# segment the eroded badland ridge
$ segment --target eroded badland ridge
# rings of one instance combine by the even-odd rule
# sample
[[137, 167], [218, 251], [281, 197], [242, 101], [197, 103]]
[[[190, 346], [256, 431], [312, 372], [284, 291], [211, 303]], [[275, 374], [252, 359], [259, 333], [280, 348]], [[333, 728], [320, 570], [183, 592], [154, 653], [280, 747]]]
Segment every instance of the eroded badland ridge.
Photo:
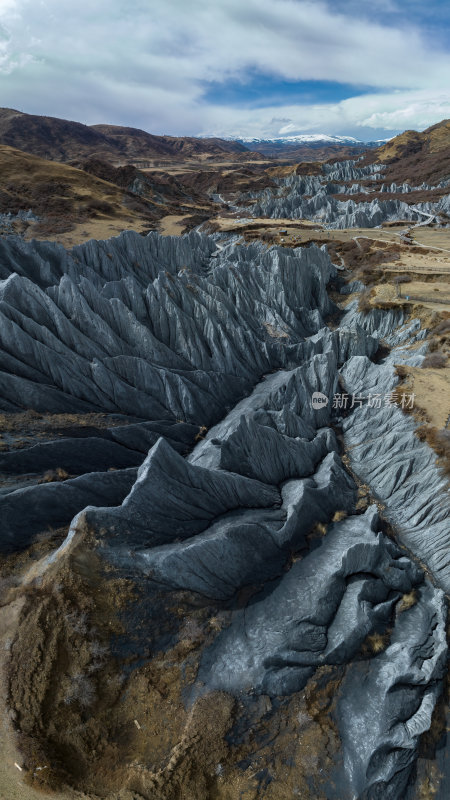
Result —
[[270, 161], [230, 142], [170, 142], [110, 126], [63, 130], [50, 119], [0, 113], [1, 208], [0, 265], [0, 389], [1, 727], [0, 796], [13, 800], [86, 798], [116, 800], [376, 800], [444, 800], [449, 792], [448, 746], [447, 599], [450, 592], [449, 472], [450, 468], [450, 141], [448, 120], [421, 133], [407, 132], [383, 146], [355, 156], [308, 163]]

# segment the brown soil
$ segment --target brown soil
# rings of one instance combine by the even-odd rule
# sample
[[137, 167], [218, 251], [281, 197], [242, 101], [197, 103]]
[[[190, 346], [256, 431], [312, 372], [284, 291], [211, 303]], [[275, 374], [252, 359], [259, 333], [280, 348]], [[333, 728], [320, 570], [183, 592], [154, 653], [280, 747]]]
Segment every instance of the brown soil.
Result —
[[309, 163], [307, 162], [328, 161], [338, 161], [358, 158], [361, 154], [366, 152], [369, 148], [364, 144], [352, 146], [335, 144], [309, 144], [270, 142], [262, 142], [251, 145], [252, 149], [266, 157], [283, 161]]
[[[142, 664], [133, 653], [132, 637], [128, 656], [119, 660], [116, 644], [129, 627], [125, 617], [131, 613], [139, 632], [141, 623], [147, 631], [152, 607], [142, 601], [140, 588], [120, 578], [97, 558], [87, 530], [51, 568], [16, 566], [3, 595], [3, 609], [8, 618], [9, 658], [7, 665], [8, 740], [12, 749], [7, 774], [0, 773], [0, 797], [14, 779], [24, 792], [10, 797], [34, 800], [36, 791], [55, 792], [54, 798], [70, 800], [74, 785], [79, 797], [113, 800], [263, 800], [284, 800], [299, 795], [307, 800], [326, 799], [321, 776], [328, 772], [340, 744], [331, 717], [343, 672], [341, 668], [320, 668], [302, 693], [294, 694], [274, 706], [268, 697], [261, 697], [250, 707], [219, 691], [201, 696], [190, 706], [186, 694], [195, 678], [201, 652], [227, 621], [228, 613], [208, 606], [186, 593], [172, 593], [159, 605], [154, 627], [178, 632], [175, 642], [165, 651], [151, 644]], [[23, 772], [13, 767], [16, 760]]]
[[450, 414], [450, 367], [448, 366], [442, 369], [426, 368], [415, 368], [411, 367], [403, 368], [403, 379], [399, 391], [410, 393], [414, 393], [415, 397], [414, 404], [417, 418], [435, 430], [443, 430]]
[[186, 226], [186, 219], [185, 215], [166, 215], [161, 221], [158, 228], [161, 234], [165, 235], [176, 235], [178, 236], [182, 234]]
[[399, 288], [400, 296], [397, 298], [397, 290], [395, 284], [395, 278], [393, 278], [391, 283], [383, 283], [375, 287], [373, 291], [371, 304], [375, 307], [393, 307], [397, 305], [404, 307], [411, 308], [415, 305], [420, 304], [423, 308], [432, 310], [436, 312], [447, 311], [450, 309], [450, 282], [446, 282], [439, 280], [435, 277], [435, 279], [427, 282], [414, 279], [400, 285]]

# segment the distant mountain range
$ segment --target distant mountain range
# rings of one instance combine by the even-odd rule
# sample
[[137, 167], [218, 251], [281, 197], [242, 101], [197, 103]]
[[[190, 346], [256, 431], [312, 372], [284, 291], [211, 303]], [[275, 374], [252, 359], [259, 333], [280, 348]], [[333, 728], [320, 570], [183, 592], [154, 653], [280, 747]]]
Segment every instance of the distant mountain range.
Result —
[[253, 151], [270, 158], [297, 160], [326, 160], [331, 157], [345, 158], [385, 144], [386, 139], [368, 142], [364, 142], [353, 137], [320, 133], [316, 134], [301, 134], [268, 138], [244, 137], [228, 138]]
[[329, 144], [363, 144], [363, 142], [353, 137], [341, 136], [336, 136], [325, 134], [301, 134], [282, 137], [281, 136], [270, 138], [238, 137], [234, 140], [245, 144], [272, 143], [295, 144], [320, 144], [324, 143]]
[[[258, 144], [280, 143], [285, 145], [294, 144], [302, 144], [319, 145], [326, 144], [375, 146], [379, 146], [391, 140], [392, 137], [366, 142], [351, 136], [342, 136], [320, 133], [316, 134], [299, 134], [286, 136], [266, 137], [242, 137], [238, 135], [234, 137], [230, 136], [224, 136], [221, 140], [238, 142], [246, 146]], [[207, 135], [200, 138], [209, 139]]]

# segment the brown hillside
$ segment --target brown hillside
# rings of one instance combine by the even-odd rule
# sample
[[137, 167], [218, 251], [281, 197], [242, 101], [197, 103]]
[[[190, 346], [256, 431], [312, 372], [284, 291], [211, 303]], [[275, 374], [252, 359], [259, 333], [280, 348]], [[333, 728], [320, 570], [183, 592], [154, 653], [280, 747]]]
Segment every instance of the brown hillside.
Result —
[[145, 159], [147, 157], [172, 157], [181, 156], [182, 158], [203, 157], [207, 156], [223, 158], [227, 155], [245, 153], [250, 159], [252, 155], [241, 143], [213, 138], [204, 139], [191, 137], [156, 136], [139, 129], [102, 124], [91, 127], [96, 131], [100, 133], [116, 144], [122, 153], [131, 160]]
[[[31, 210], [39, 219], [38, 223], [16, 220], [11, 223], [0, 220], [0, 233], [16, 231], [28, 238], [53, 239], [69, 245], [91, 238], [107, 238], [126, 229], [145, 230], [157, 228], [164, 217], [178, 215], [183, 222], [181, 229], [189, 229], [213, 214], [216, 207], [195, 179], [198, 171], [177, 176], [160, 171], [142, 172], [132, 165], [116, 167], [107, 162], [95, 159], [68, 164], [48, 161], [5, 145], [0, 145], [0, 213], [16, 213]], [[209, 186], [210, 178], [205, 181], [205, 188]], [[205, 175], [216, 176], [212, 170]], [[217, 181], [221, 173], [217, 171]], [[185, 179], [192, 181], [191, 186]]]
[[108, 125], [89, 126], [76, 122], [50, 117], [25, 114], [16, 110], [2, 108], [0, 112], [0, 143], [55, 161], [67, 162], [93, 158], [109, 161], [116, 165], [131, 161], [137, 162], [157, 158], [182, 159], [194, 157], [203, 158], [241, 159], [244, 155], [249, 159], [261, 159], [259, 155], [250, 153], [243, 145], [218, 139], [198, 139], [191, 137], [156, 136], [139, 129]]
[[164, 211], [156, 206], [109, 182], [67, 165], [48, 161], [5, 145], [0, 145], [0, 212], [16, 214], [21, 210], [31, 210], [41, 220], [31, 225], [29, 233], [41, 238], [69, 231], [78, 225], [85, 225], [94, 219], [109, 223], [117, 230], [133, 227], [147, 227], [162, 216]]
[[119, 159], [121, 155], [117, 145], [108, 141], [105, 136], [91, 127], [74, 122], [49, 117], [30, 115], [9, 109], [0, 109], [0, 143], [27, 152], [40, 157], [63, 162], [90, 155], [102, 156]]
[[434, 184], [450, 177], [450, 120], [444, 120], [420, 133], [413, 131], [406, 131], [393, 139], [374, 152], [374, 160], [385, 163], [389, 166], [387, 173], [389, 180], [400, 182], [406, 181], [417, 185], [424, 181]]
[[154, 172], [143, 172], [131, 164], [119, 167], [115, 167], [108, 162], [97, 159], [83, 161], [71, 164], [88, 173], [117, 186], [133, 194], [157, 204], [167, 204], [174, 202], [179, 204], [208, 201], [205, 195], [193, 180], [191, 186], [186, 186], [183, 181], [162, 171]]
[[91, 126], [91, 129], [104, 138], [109, 144], [113, 152], [119, 153], [122, 159], [135, 160], [158, 157], [169, 157], [173, 156], [173, 150], [166, 142], [164, 137], [151, 134], [139, 129], [105, 124]]

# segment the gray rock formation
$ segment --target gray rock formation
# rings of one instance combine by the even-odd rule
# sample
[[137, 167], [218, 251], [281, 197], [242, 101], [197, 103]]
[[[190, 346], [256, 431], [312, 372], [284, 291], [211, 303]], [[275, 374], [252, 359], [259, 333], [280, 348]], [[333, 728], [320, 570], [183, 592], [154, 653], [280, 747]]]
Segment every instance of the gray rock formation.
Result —
[[72, 475], [81, 474], [86, 472], [105, 471], [111, 468], [122, 469], [133, 466], [138, 466], [142, 460], [142, 454], [107, 439], [103, 439], [99, 437], [90, 436], [82, 438], [70, 438], [47, 442], [27, 448], [21, 448], [4, 453], [0, 452], [0, 473], [11, 474], [41, 473], [48, 470], [59, 468]]
[[126, 539], [130, 547], [148, 546], [177, 538], [184, 538], [202, 532], [213, 519], [233, 509], [244, 508], [277, 507], [282, 502], [278, 491], [264, 483], [221, 471], [209, 471], [201, 467], [191, 465], [171, 448], [164, 440], [160, 439], [152, 449], [139, 469], [136, 482], [132, 490], [119, 509], [86, 508], [85, 513], [89, 526], [98, 531], [106, 525], [111, 536], [121, 540]]
[[89, 527], [102, 542], [103, 555], [130, 574], [138, 569], [162, 586], [197, 591], [217, 600], [230, 598], [245, 584], [263, 581], [278, 575], [292, 550], [304, 545], [305, 537], [316, 522], [329, 520], [336, 509], [350, 511], [355, 503], [356, 487], [340, 463], [336, 437], [331, 428], [316, 427], [329, 421], [330, 409], [312, 410], [310, 399], [313, 389], [331, 391], [329, 380], [336, 372], [331, 356], [316, 356], [311, 363], [291, 372], [278, 372], [264, 381], [197, 445], [189, 458], [184, 460], [161, 439], [152, 449], [139, 471], [138, 481], [119, 509], [87, 508], [77, 519], [75, 529]]
[[211, 238], [193, 234], [181, 239], [127, 233], [107, 244], [91, 242], [68, 253], [56, 245], [27, 244], [11, 237], [0, 241], [0, 271], [4, 279], [0, 286], [0, 409], [17, 410], [25, 406], [52, 413], [98, 411], [119, 412], [147, 419], [178, 419], [207, 426], [221, 416], [225, 407], [249, 391], [264, 372], [285, 366], [290, 367], [302, 361], [297, 345], [323, 327], [323, 315], [333, 308], [323, 288], [334, 270], [326, 254], [312, 249], [293, 254], [278, 247], [267, 251], [258, 245], [247, 248], [239, 246], [212, 255], [216, 246]]
[[439, 585], [448, 592], [450, 588], [450, 529], [448, 521], [450, 514], [450, 498], [447, 479], [436, 466], [436, 455], [427, 444], [421, 442], [414, 434], [416, 423], [397, 406], [386, 403], [397, 382], [393, 364], [375, 365], [364, 357], [353, 357], [343, 368], [342, 375], [346, 391], [357, 396], [373, 394], [381, 397], [381, 406], [356, 405], [353, 414], [343, 420], [344, 437], [348, 445], [353, 469], [373, 490], [386, 506], [387, 515], [394, 525], [402, 542], [430, 568]]
[[[274, 180], [276, 188], [267, 188], [260, 192], [247, 192], [235, 201], [235, 208], [255, 217], [302, 219], [314, 220], [334, 229], [377, 227], [387, 221], [403, 220], [418, 223], [430, 217], [439, 218], [439, 214], [448, 214], [450, 207], [450, 195], [436, 198], [436, 202], [422, 202], [412, 206], [401, 200], [401, 195], [416, 191], [443, 188], [450, 182], [445, 182], [437, 187], [426, 184], [411, 186], [406, 183], [400, 185], [383, 183], [376, 189], [378, 193], [399, 195], [399, 199], [370, 200], [371, 190], [355, 181], [366, 179], [381, 180], [384, 165], [358, 166], [354, 160], [322, 166], [322, 175], [316, 176], [292, 175]], [[366, 202], [357, 202], [352, 199], [340, 200], [334, 195], [355, 195], [366, 194], [368, 198]]]
[[447, 651], [446, 636], [446, 607], [442, 593], [426, 582], [418, 589], [418, 600], [414, 606], [398, 615], [389, 645], [385, 651], [369, 662], [354, 664], [348, 672], [339, 703], [338, 722], [344, 749], [344, 784], [346, 796], [374, 798], [381, 797], [392, 800], [404, 797], [416, 756], [420, 735], [430, 728], [433, 709], [441, 690], [441, 678], [445, 671]]
[[4, 554], [18, 551], [32, 544], [39, 534], [47, 534], [52, 530], [68, 526], [76, 513], [88, 504], [114, 505], [129, 493], [136, 479], [137, 469], [130, 469], [110, 471], [101, 473], [91, 472], [76, 478], [64, 481], [39, 484], [15, 490], [0, 497], [0, 553]]
[[[446, 484], [434, 461], [434, 454], [414, 436], [414, 423], [393, 405], [353, 407], [342, 419], [330, 399], [345, 388], [349, 394], [390, 394], [395, 384], [394, 363], [424, 357], [420, 321], [406, 321], [402, 311], [360, 313], [352, 302], [335, 330], [326, 327], [327, 314], [337, 309], [327, 297], [326, 285], [337, 273], [324, 249], [267, 249], [260, 244], [216, 246], [216, 239], [195, 233], [181, 238], [127, 233], [109, 242], [90, 242], [69, 252], [55, 245], [0, 238], [0, 408], [6, 412], [30, 408], [53, 413], [99, 411], [124, 417], [82, 439], [72, 436], [0, 454], [0, 470], [14, 480], [31, 472], [32, 484], [0, 494], [1, 552], [23, 549], [53, 528], [71, 525], [65, 542], [40, 565], [70, 575], [71, 554], [105, 564], [105, 573], [131, 579], [139, 593], [118, 647], [132, 653], [139, 634], [146, 650], [159, 609], [180, 593], [191, 593], [199, 608], [227, 609], [229, 624], [201, 652], [198, 678], [190, 687], [190, 701], [207, 691], [222, 690], [238, 696], [243, 706], [254, 695], [277, 697], [301, 690], [318, 667], [348, 665], [335, 719], [342, 739], [342, 765], [334, 765], [340, 797], [402, 799], [412, 776], [420, 734], [427, 729], [441, 688], [446, 654], [443, 596], [414, 561], [416, 555], [430, 568], [439, 585], [448, 589], [449, 573]], [[404, 547], [389, 539], [375, 504], [360, 514], [355, 479], [341, 460], [340, 423], [355, 476], [369, 485]], [[348, 164], [324, 167], [329, 181], [356, 181], [363, 177], [360, 166]], [[40, 473], [52, 464], [80, 476], [57, 483], [38, 483]], [[367, 636], [381, 633], [390, 642], [383, 654], [366, 653]], [[395, 349], [382, 364], [371, 362], [381, 339]], [[399, 613], [404, 594], [416, 597], [415, 606]], [[173, 613], [165, 621], [169, 628], [164, 648], [176, 624]], [[367, 167], [364, 175], [378, 176], [381, 170]], [[312, 405], [314, 392], [323, 404]], [[411, 339], [420, 345], [409, 353]]]
[[[377, 507], [370, 507], [364, 516], [352, 517], [333, 526], [328, 532], [321, 545], [295, 564], [270, 593], [264, 592], [247, 609], [235, 611], [232, 623], [215, 641], [211, 648], [205, 652], [198, 679], [209, 688], [234, 692], [249, 691], [278, 695], [301, 690], [318, 664], [336, 664], [348, 662], [377, 623], [389, 620], [394, 605], [401, 596], [423, 581], [423, 573], [386, 537], [377, 531]], [[442, 676], [445, 647], [441, 632], [434, 658], [438, 662], [437, 675]], [[427, 635], [427, 620], [423, 620], [420, 631], [422, 637]], [[427, 585], [429, 597], [434, 601], [433, 590]], [[383, 685], [382, 691], [388, 693], [390, 685]], [[361, 697], [360, 704], [370, 699]], [[440, 599], [442, 624], [442, 598]]]

